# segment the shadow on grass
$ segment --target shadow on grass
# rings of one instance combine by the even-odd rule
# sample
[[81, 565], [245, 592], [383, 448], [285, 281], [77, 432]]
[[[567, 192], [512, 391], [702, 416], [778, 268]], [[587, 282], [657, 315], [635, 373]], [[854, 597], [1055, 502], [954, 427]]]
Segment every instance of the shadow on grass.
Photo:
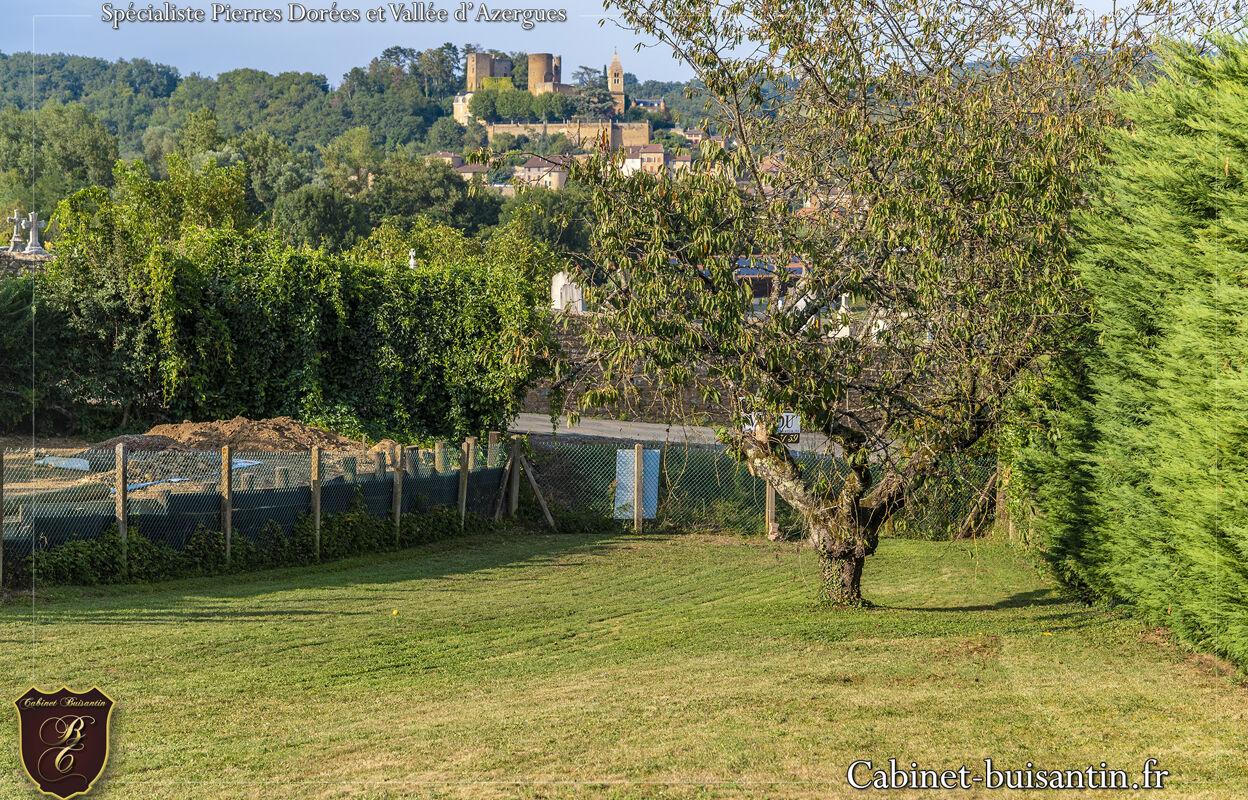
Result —
[[886, 606], [880, 607], [891, 610], [922, 612], [955, 612], [960, 613], [1009, 609], [1018, 609], [1068, 604], [1072, 601], [1059, 595], [1051, 588], [1046, 588], [1016, 593], [1008, 598], [992, 604], [987, 604], [952, 606], [926, 606], [912, 607]]
[[[448, 540], [404, 549], [363, 555], [311, 565], [180, 579], [161, 583], [78, 587], [49, 587], [43, 597], [36, 596], [36, 609], [41, 618], [59, 623], [123, 624], [144, 623], [171, 623], [328, 617], [375, 614], [342, 610], [354, 602], [385, 603], [396, 599], [395, 592], [428, 591], [428, 587], [417, 589], [373, 588], [419, 580], [447, 581], [440, 590], [454, 590], [456, 581], [476, 572], [547, 564], [564, 566], [566, 555], [598, 556], [610, 551], [614, 541], [631, 534], [627, 531], [561, 534], [514, 531]], [[263, 611], [225, 607], [216, 612], [203, 606], [290, 591], [306, 591], [311, 593]], [[13, 603], [0, 609], [19, 613], [32, 607]], [[303, 602], [331, 605], [323, 610], [298, 604]]]

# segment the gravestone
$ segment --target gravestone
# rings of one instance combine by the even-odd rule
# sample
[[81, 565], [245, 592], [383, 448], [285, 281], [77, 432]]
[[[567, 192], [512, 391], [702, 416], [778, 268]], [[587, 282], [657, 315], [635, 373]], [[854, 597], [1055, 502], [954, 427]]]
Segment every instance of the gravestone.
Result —
[[20, 252], [22, 248], [21, 232], [24, 220], [19, 214], [18, 210], [15, 209], [10, 217], [6, 221], [13, 224], [13, 230], [10, 243], [8, 250], [10, 252]]
[[31, 254], [46, 255], [46, 251], [42, 248], [38, 235], [39, 231], [45, 229], [47, 225], [46, 221], [38, 219], [37, 212], [32, 211], [22, 223], [23, 228], [29, 230], [29, 240], [24, 250], [25, 254]]

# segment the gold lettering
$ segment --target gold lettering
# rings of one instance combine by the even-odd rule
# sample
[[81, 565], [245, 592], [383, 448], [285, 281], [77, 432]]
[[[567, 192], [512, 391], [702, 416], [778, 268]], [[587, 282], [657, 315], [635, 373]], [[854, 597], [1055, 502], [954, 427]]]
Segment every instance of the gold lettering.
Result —
[[[42, 773], [44, 761], [49, 755], [56, 753], [51, 765], [60, 774], [56, 776], [41, 775], [45, 780], [66, 775], [74, 768], [74, 752], [84, 748], [82, 741], [87, 723], [95, 724], [94, 717], [72, 716], [51, 718], [44, 721], [39, 730], [39, 738], [42, 743], [49, 746], [40, 756], [38, 760], [40, 773]], [[47, 730], [50, 722], [52, 726], [51, 731]]]

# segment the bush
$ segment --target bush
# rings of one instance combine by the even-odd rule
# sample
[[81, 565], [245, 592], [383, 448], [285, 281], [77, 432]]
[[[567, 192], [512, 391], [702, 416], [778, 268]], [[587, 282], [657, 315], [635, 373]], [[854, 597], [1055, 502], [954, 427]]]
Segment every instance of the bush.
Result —
[[[451, 228], [418, 220], [409, 231], [387, 224], [345, 256], [285, 245], [274, 232], [254, 232], [245, 213], [245, 172], [209, 165], [199, 172], [171, 159], [169, 181], [152, 181], [143, 170], [119, 167], [117, 196], [97, 187], [77, 193], [58, 207], [57, 259], [38, 280], [39, 319], [63, 319], [56, 345], [40, 342], [36, 391], [60, 393], [72, 411], [111, 415], [97, 425], [124, 428], [143, 420], [290, 416], [315, 424], [330, 424], [349, 435], [408, 439], [459, 438], [497, 428], [518, 410], [528, 386], [545, 373], [550, 334], [538, 277], [550, 275], [552, 254], [515, 223], [499, 228], [485, 245]], [[21, 286], [0, 295], [0, 316], [22, 322]], [[0, 356], [26, 347], [23, 363], [30, 365], [28, 335], [0, 337]], [[0, 404], [0, 414], [12, 418], [16, 412]], [[413, 250], [418, 267], [408, 267]]]
[[1113, 163], [1103, 170], [1097, 198], [1077, 220], [1083, 247], [1079, 268], [1094, 310], [1083, 350], [1059, 361], [1046, 415], [1049, 433], [1021, 455], [1019, 470], [1036, 490], [1045, 552], [1057, 578], [1084, 598], [1129, 600], [1149, 620], [1166, 624], [1192, 643], [1248, 666], [1248, 391], [1248, 241], [1243, 234], [1248, 188], [1243, 172], [1248, 146], [1240, 132], [1248, 126], [1248, 43], [1218, 37], [1219, 57], [1201, 57], [1193, 47], [1176, 45], [1167, 58], [1163, 76], [1149, 88], [1119, 95], [1121, 111], [1131, 123], [1107, 141]]
[[[232, 536], [230, 558], [227, 563], [224, 534], [201, 527], [192, 534], [185, 549], [180, 551], [148, 539], [135, 526], [128, 531], [126, 563], [122, 557], [122, 544], [115, 525], [96, 538], [73, 541], [45, 550], [37, 550], [28, 558], [6, 563], [5, 583], [14, 588], [35, 585], [92, 585], [153, 582], [180, 578], [218, 575], [316, 563], [315, 534], [312, 517], [304, 516], [289, 533], [270, 521], [253, 540], [241, 535]], [[457, 511], [441, 507], [402, 516], [397, 542], [392, 520], [371, 516], [358, 501], [348, 512], [323, 517], [321, 535], [321, 562], [330, 561], [371, 553], [386, 552], [466, 535], [477, 535], [501, 529], [499, 524], [469, 514], [462, 529]]]

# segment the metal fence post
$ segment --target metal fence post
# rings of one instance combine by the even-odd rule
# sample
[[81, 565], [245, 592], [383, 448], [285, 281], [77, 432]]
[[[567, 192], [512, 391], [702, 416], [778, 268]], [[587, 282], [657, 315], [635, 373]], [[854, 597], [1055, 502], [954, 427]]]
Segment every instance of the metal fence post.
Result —
[[127, 460], [127, 449], [124, 443], [117, 445], [115, 449], [115, 515], [121, 546], [121, 555], [123, 574], [128, 574], [128, 543]]
[[402, 498], [404, 468], [403, 459], [405, 451], [401, 445], [396, 444], [394, 450], [394, 463], [392, 501], [392, 511], [395, 528], [395, 544], [398, 545], [400, 541]]
[[315, 556], [318, 562], [320, 558], [321, 542], [321, 450], [319, 446], [313, 446], [311, 460], [311, 500], [314, 529], [314, 544]]
[[227, 444], [221, 448], [221, 522], [224, 541], [226, 563], [229, 564], [231, 557], [232, 525], [232, 448]]
[[633, 494], [634, 510], [634, 531], [640, 533], [643, 529], [643, 518], [644, 514], [643, 503], [643, 444], [637, 443], [634, 450], [634, 490]]

